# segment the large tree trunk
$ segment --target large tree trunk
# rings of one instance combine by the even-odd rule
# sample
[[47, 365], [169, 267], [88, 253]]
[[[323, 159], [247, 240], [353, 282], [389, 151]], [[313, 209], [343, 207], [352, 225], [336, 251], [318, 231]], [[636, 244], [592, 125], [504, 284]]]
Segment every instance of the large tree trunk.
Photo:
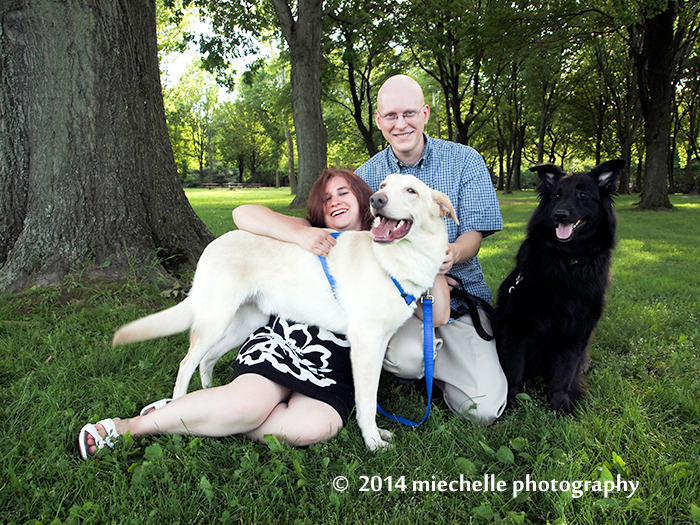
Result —
[[640, 97], [644, 119], [646, 155], [646, 161], [641, 200], [639, 204], [639, 209], [666, 209], [672, 207], [668, 195], [669, 168], [668, 164], [674, 95], [674, 81], [673, 74], [675, 66], [674, 47], [674, 24], [676, 17], [676, 2], [668, 2], [665, 11], [645, 19], [642, 53], [638, 60]]
[[0, 0], [0, 177], [0, 289], [13, 290], [32, 283], [47, 284], [61, 279], [66, 273], [91, 261], [97, 268], [108, 267], [117, 275], [130, 264], [147, 264], [154, 255], [163, 259], [162, 266], [170, 270], [194, 267], [203, 247], [213, 238], [191, 208], [180, 185], [165, 121], [157, 59], [154, 2], [146, 0], [66, 0], [58, 3], [41, 0]]
[[298, 178], [297, 193], [290, 207], [300, 208], [305, 207], [312, 187], [318, 177], [327, 165], [327, 135], [322, 112], [321, 101], [322, 89], [321, 78], [323, 59], [321, 40], [323, 32], [323, 0], [297, 0], [296, 21], [287, 0], [272, 0], [281, 26], [282, 32], [289, 47], [291, 67], [292, 109], [297, 139], [298, 161]]
[[297, 189], [297, 180], [295, 167], [294, 144], [292, 137], [291, 131], [287, 122], [285, 121], [284, 125], [285, 137], [287, 147], [288, 167], [288, 176], [291, 195], [296, 195]]

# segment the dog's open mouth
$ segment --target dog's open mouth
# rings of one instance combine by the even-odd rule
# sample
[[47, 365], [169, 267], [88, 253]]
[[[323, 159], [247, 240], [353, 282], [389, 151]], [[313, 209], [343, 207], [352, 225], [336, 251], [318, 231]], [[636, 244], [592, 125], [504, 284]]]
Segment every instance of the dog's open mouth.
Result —
[[410, 230], [412, 225], [412, 221], [405, 219], [399, 220], [387, 218], [388, 217], [379, 216], [381, 220], [379, 224], [372, 229], [372, 232], [375, 242], [382, 243], [389, 243], [399, 239], [407, 235]]
[[582, 226], [586, 222], [583, 220], [579, 220], [575, 223], [567, 224], [560, 224], [557, 226], [556, 233], [558, 240], [564, 242], [568, 242], [572, 237], [574, 232]]

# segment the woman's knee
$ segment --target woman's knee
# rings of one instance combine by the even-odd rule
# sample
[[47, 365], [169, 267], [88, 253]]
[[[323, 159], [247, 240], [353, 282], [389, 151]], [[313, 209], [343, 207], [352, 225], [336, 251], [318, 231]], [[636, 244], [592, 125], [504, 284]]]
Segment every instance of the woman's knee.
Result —
[[299, 443], [304, 446], [322, 442], [329, 441], [339, 433], [343, 426], [342, 420], [336, 412], [335, 416], [318, 421], [313, 425], [311, 425], [305, 429], [302, 434], [298, 436]]
[[238, 377], [232, 382], [222, 388], [226, 389], [225, 395], [219, 402], [219, 413], [221, 418], [239, 422], [249, 428], [255, 428], [263, 424], [280, 405], [286, 406], [285, 400], [290, 396], [290, 390], [264, 377], [253, 374], [246, 374]]
[[326, 403], [294, 393], [287, 403], [280, 403], [263, 423], [253, 431], [247, 434], [251, 439], [262, 442], [265, 435], [273, 435], [280, 440], [296, 446], [304, 446], [330, 440], [344, 427], [342, 419], [336, 410]]
[[326, 403], [314, 399], [306, 398], [300, 403], [293, 396], [287, 409], [289, 412], [288, 417], [299, 422], [295, 438], [300, 447], [329, 440], [336, 436], [343, 426], [343, 421], [339, 413], [331, 406]]

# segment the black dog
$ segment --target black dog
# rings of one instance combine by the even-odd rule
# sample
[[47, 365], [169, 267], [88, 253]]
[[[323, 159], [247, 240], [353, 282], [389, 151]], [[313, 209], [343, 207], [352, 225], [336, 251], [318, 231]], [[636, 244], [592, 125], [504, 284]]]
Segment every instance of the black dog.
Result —
[[541, 165], [530, 168], [542, 179], [538, 190], [540, 201], [529, 222], [526, 237], [517, 254], [515, 268], [499, 287], [497, 298], [498, 329], [497, 346], [500, 361], [509, 385], [508, 400], [511, 405], [527, 379], [542, 376], [548, 386], [548, 396], [552, 409], [571, 413], [572, 402], [584, 395], [583, 374], [588, 363], [588, 345], [593, 331], [603, 312], [615, 237], [616, 221], [612, 206], [619, 172], [626, 163], [622, 160], [612, 160], [599, 165], [589, 172], [566, 174], [556, 165]]

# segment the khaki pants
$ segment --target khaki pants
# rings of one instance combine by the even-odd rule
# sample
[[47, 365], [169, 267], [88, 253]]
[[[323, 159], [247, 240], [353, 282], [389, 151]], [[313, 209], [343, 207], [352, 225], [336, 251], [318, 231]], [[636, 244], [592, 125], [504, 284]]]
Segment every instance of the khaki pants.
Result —
[[[501, 415], [506, 406], [507, 382], [498, 359], [495, 341], [485, 341], [477, 334], [470, 317], [467, 315], [453, 322], [435, 329], [434, 360], [434, 384], [441, 389], [446, 403], [453, 412], [470, 420], [486, 425], [492, 422]], [[423, 326], [420, 319], [413, 315], [390, 340], [382, 368], [402, 378], [419, 379], [424, 376]], [[490, 332], [490, 322], [485, 313], [480, 310], [480, 318], [485, 329]]]

